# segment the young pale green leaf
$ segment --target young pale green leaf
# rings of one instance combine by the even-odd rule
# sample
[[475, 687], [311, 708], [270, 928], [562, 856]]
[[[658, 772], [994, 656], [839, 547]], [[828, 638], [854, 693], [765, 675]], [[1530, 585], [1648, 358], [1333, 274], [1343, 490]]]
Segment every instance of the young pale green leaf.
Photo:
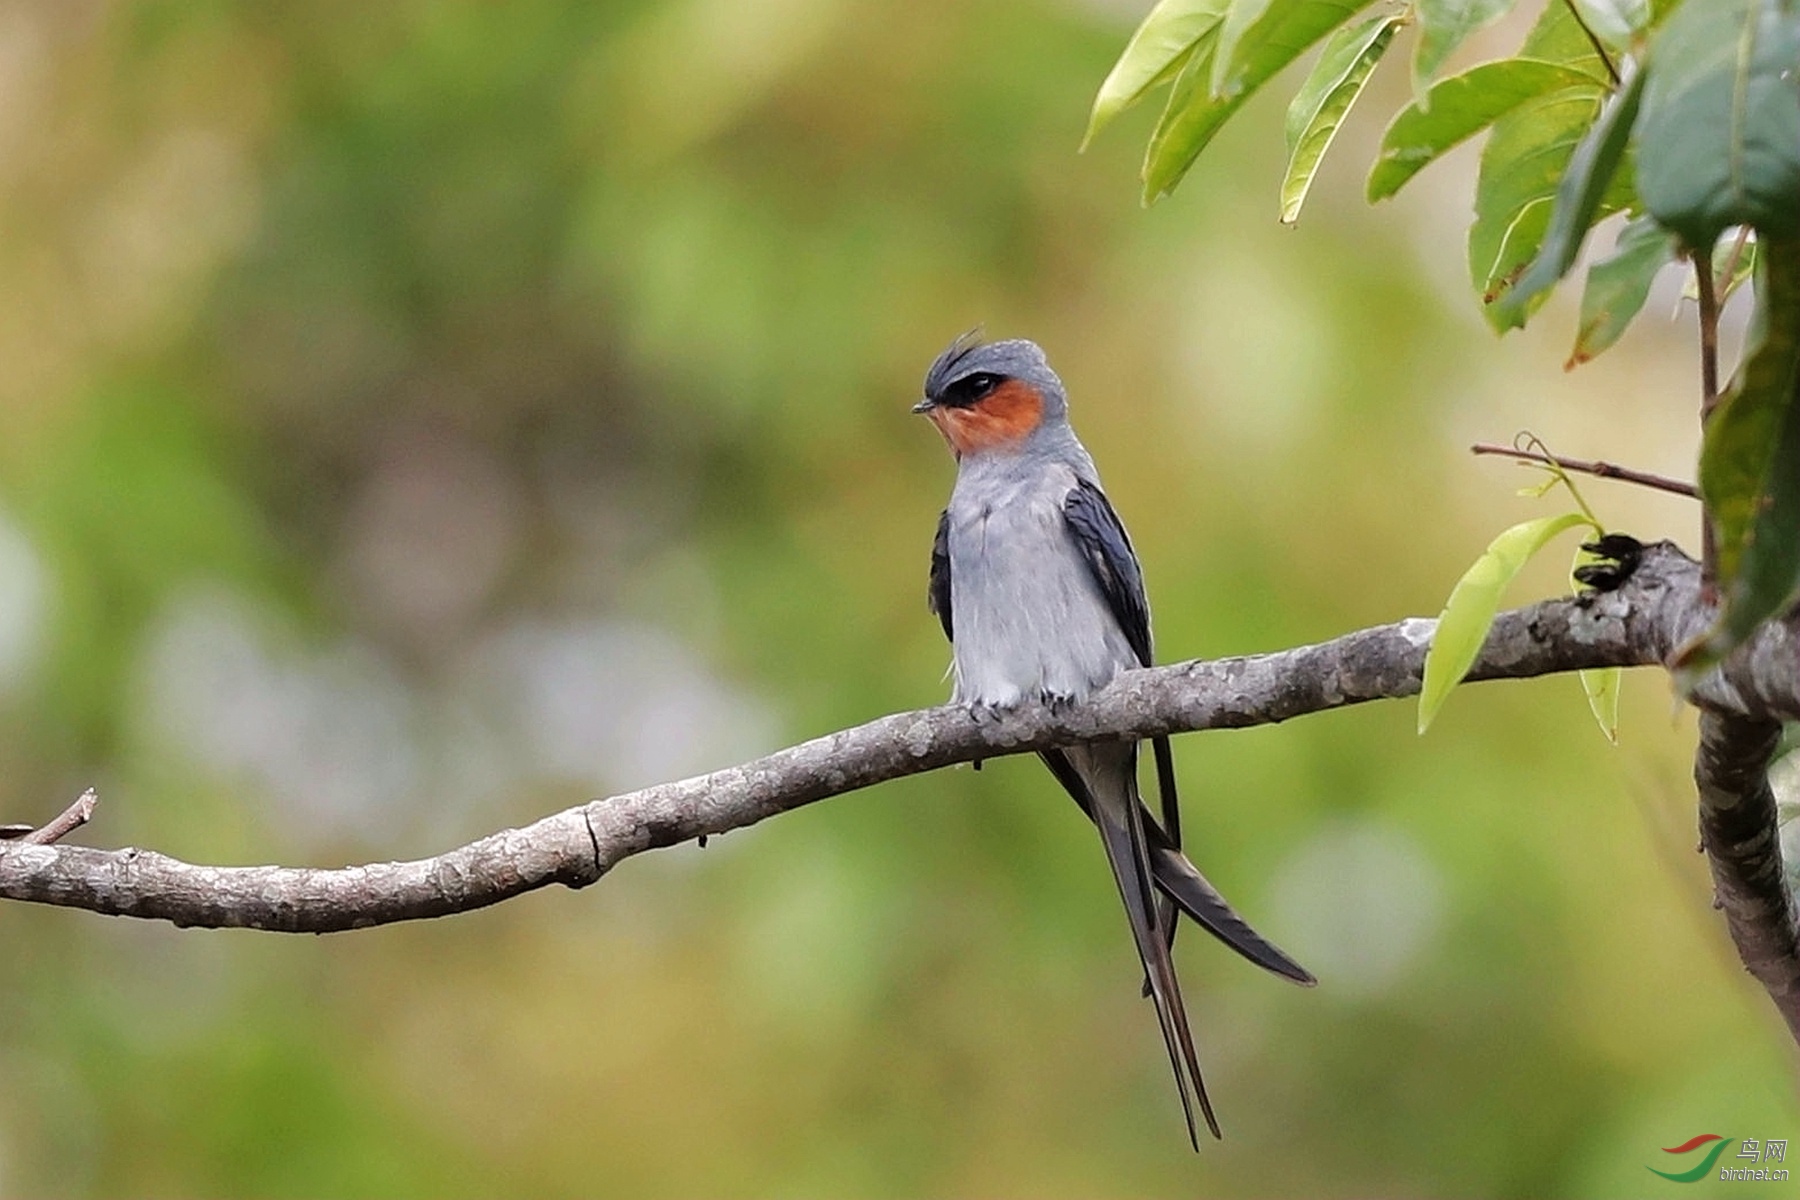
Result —
[[[1757, 258], [1757, 244], [1753, 238], [1744, 242], [1731, 264], [1730, 277], [1717, 287], [1717, 302], [1721, 305], [1753, 275]], [[1681, 293], [1683, 299], [1697, 302], [1699, 289], [1697, 277], [1691, 272], [1685, 277]], [[1723, 264], [1719, 250], [1716, 246], [1713, 261], [1723, 271]], [[1728, 232], [1721, 240], [1721, 246], [1728, 239], [1735, 241], [1735, 236]]]
[[1563, 480], [1559, 474], [1551, 473], [1539, 483], [1518, 489], [1515, 494], [1521, 498], [1530, 499], [1540, 499], [1562, 484]]
[[1497, 613], [1502, 594], [1530, 558], [1559, 533], [1576, 526], [1593, 524], [1583, 513], [1573, 512], [1520, 523], [1502, 532], [1459, 580], [1445, 605], [1427, 653], [1419, 705], [1419, 731], [1423, 733], [1441, 709], [1451, 690], [1466, 676], [1478, 654]]
[[[1623, 670], [1617, 667], [1581, 670], [1579, 676], [1590, 711], [1608, 742], [1618, 744], [1619, 704]], [[1587, 565], [1609, 561], [1582, 546], [1577, 549], [1571, 568], [1571, 584], [1579, 591], [1582, 585], [1574, 576], [1575, 570]]]
[[1321, 38], [1368, 6], [1371, 0], [1274, 0], [1268, 12], [1242, 36], [1236, 51], [1241, 64], [1233, 76], [1234, 83], [1224, 98], [1214, 98], [1208, 88], [1216, 47], [1216, 31], [1203, 36], [1196, 45], [1185, 68], [1176, 79], [1166, 108], [1152, 136], [1143, 169], [1145, 204], [1151, 203], [1173, 190], [1211, 139], [1257, 88]]
[[1603, 42], [1614, 49], [1626, 49], [1635, 37], [1648, 29], [1653, 18], [1649, 0], [1573, 0], [1574, 5], [1588, 29]]
[[1160, 84], [1174, 79], [1201, 38], [1216, 28], [1230, 0], [1161, 0], [1137, 29], [1097, 93], [1082, 144], [1084, 150], [1104, 126]]
[[1766, 234], [1800, 235], [1800, 44], [1800, 10], [1779, 0], [1691, 0], [1674, 11], [1655, 38], [1639, 133], [1639, 187], [1645, 208], [1692, 247], [1708, 247], [1724, 228], [1745, 223]]
[[[1210, 69], [1208, 95], [1214, 102], [1225, 103], [1253, 92], [1320, 38], [1371, 5], [1374, 0], [1233, 0], [1233, 10], [1222, 24], [1219, 50]], [[1229, 46], [1226, 42], [1226, 34], [1233, 35]]]
[[1228, 70], [1234, 65], [1234, 58], [1245, 33], [1267, 14], [1274, 0], [1229, 0], [1229, 10], [1225, 15], [1221, 24], [1219, 39], [1208, 87], [1210, 96], [1216, 100], [1226, 95]]
[[1721, 305], [1746, 282], [1754, 276], [1756, 265], [1759, 260], [1759, 244], [1753, 239], [1745, 243], [1731, 272], [1723, 287], [1719, 289], [1718, 301]]
[[1416, 102], [1427, 107], [1431, 101], [1426, 87], [1449, 57], [1474, 33], [1498, 20], [1513, 8], [1517, 0], [1416, 0], [1414, 9], [1419, 28], [1413, 62], [1413, 84]]
[[1490, 319], [1499, 329], [1524, 326], [1528, 303], [1568, 273], [1618, 171], [1639, 109], [1646, 71], [1638, 71], [1606, 104], [1604, 110], [1575, 149], [1556, 192], [1553, 210], [1540, 248], [1518, 281], [1493, 303]]
[[1583, 669], [1578, 674], [1592, 714], [1605, 737], [1616, 746], [1618, 740], [1619, 708], [1623, 671], [1619, 667]]
[[1712, 629], [1681, 651], [1676, 661], [1684, 684], [1729, 653], [1766, 620], [1783, 612], [1800, 592], [1800, 238], [1764, 238], [1756, 325], [1752, 345], [1729, 392], [1705, 426], [1699, 473], [1700, 489], [1714, 535], [1716, 580], [1723, 607]]
[[1654, 278], [1661, 269], [1674, 261], [1677, 250], [1673, 236], [1647, 215], [1630, 222], [1619, 235], [1612, 255], [1589, 266], [1582, 297], [1580, 319], [1574, 348], [1565, 365], [1565, 371], [1585, 363], [1614, 344], [1645, 304]]
[[1281, 222], [1290, 224], [1297, 219], [1315, 175], [1340, 126], [1362, 92], [1400, 24], [1398, 17], [1383, 15], [1339, 30], [1328, 40], [1317, 64], [1289, 107], [1285, 130], [1289, 159], [1281, 190]]
[[1370, 203], [1392, 196], [1421, 169], [1449, 150], [1530, 101], [1575, 87], [1596, 95], [1603, 84], [1590, 74], [1565, 64], [1518, 58], [1482, 64], [1432, 85], [1425, 102], [1416, 102], [1402, 109], [1388, 126], [1365, 188]]

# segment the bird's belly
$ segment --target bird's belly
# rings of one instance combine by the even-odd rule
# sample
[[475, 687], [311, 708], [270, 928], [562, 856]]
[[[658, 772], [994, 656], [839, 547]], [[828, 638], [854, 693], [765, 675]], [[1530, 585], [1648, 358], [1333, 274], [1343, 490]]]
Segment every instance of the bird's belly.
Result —
[[957, 701], [1007, 707], [1029, 698], [1081, 698], [1110, 681], [1117, 672], [1136, 663], [1130, 647], [1068, 533], [1059, 503], [1012, 507], [952, 518], [950, 537], [956, 692]]

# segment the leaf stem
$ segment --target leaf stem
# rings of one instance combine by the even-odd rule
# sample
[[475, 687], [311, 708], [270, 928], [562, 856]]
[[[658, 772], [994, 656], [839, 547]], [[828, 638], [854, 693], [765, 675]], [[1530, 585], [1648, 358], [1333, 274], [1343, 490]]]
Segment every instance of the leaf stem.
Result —
[[1578, 26], [1585, 35], [1604, 66], [1614, 88], [1618, 88], [1622, 82], [1620, 74], [1601, 42], [1582, 17], [1573, 0], [1564, 0], [1565, 6]]
[[[1702, 436], [1718, 404], [1718, 304], [1714, 281], [1711, 247], [1693, 252], [1693, 257], [1698, 303], [1702, 390], [1700, 416]], [[1710, 595], [1715, 579], [1716, 548], [1713, 524], [1703, 510], [1701, 538], [1702, 587]]]
[[1702, 387], [1701, 421], [1704, 428], [1718, 402], [1718, 335], [1719, 310], [1710, 254], [1695, 253], [1694, 264], [1698, 300]]
[[1631, 483], [1680, 496], [1698, 499], [1697, 486], [1687, 482], [1605, 462], [1572, 459], [1516, 445], [1509, 446], [1479, 442], [1469, 448], [1474, 455], [1502, 455], [1520, 460], [1556, 466], [1568, 471]]
[[[1515, 447], [1529, 452], [1537, 462], [1541, 463], [1556, 483], [1560, 483], [1569, 493], [1584, 519], [1591, 525], [1596, 535], [1604, 535], [1606, 530], [1556, 456], [1552, 455], [1542, 440], [1530, 431], [1522, 431], [1515, 439]], [[1537, 495], [1541, 495], [1553, 485], [1547, 484]]]

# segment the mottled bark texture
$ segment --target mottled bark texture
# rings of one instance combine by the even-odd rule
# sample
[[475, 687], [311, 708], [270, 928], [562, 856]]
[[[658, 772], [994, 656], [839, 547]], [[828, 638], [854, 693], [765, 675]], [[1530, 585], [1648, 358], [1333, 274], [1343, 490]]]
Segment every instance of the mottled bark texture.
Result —
[[[897, 714], [808, 741], [745, 764], [584, 804], [428, 859], [336, 869], [196, 866], [145, 850], [0, 842], [0, 897], [197, 926], [322, 933], [476, 909], [549, 884], [585, 887], [628, 856], [703, 836], [721, 834], [817, 800], [939, 767], [1074, 742], [1265, 725], [1345, 705], [1416, 695], [1433, 620], [1411, 619], [1294, 649], [1130, 672], [1082, 705], [1059, 713], [1035, 706], [983, 720], [952, 706]], [[1792, 1022], [1800, 975], [1792, 908], [1785, 891], [1766, 772], [1774, 722], [1800, 717], [1800, 658], [1791, 629], [1777, 625], [1699, 684], [1692, 698], [1705, 714], [1699, 767], [1703, 821], [1720, 899], [1746, 961]], [[1670, 544], [1648, 546], [1636, 570], [1617, 591], [1547, 601], [1499, 616], [1471, 674], [1471, 680], [1524, 678], [1591, 667], [1658, 665], [1709, 621], [1696, 565]]]
[[1775, 721], [1702, 711], [1695, 766], [1701, 840], [1714, 881], [1716, 906], [1723, 911], [1742, 962], [1764, 987], [1796, 1038], [1800, 1041], [1800, 937], [1796, 930], [1794, 904], [1786, 883], [1777, 822], [1776, 799], [1769, 784], [1767, 768], [1780, 740], [1781, 726]]

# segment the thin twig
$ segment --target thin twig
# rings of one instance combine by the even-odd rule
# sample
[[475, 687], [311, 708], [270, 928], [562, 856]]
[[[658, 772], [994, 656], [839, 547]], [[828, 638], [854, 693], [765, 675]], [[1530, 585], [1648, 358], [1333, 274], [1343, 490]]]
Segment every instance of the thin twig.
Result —
[[1718, 332], [1719, 312], [1710, 254], [1695, 252], [1694, 267], [1698, 298], [1702, 385], [1701, 421], [1703, 426], [1709, 419], [1718, 402]]
[[90, 820], [97, 804], [97, 794], [93, 788], [88, 788], [67, 808], [49, 823], [28, 833], [17, 839], [20, 844], [47, 845], [54, 844]]
[[1615, 89], [1621, 85], [1621, 77], [1603, 45], [1585, 21], [1573, 0], [1564, 0], [1565, 6], [1576, 23], [1585, 35], [1603, 64]]
[[1692, 483], [1599, 461], [1584, 461], [1513, 446], [1484, 443], [1471, 446], [1471, 453], [1478, 455], [1502, 455], [1520, 460], [1554, 465], [1569, 471], [1626, 482], [1689, 498], [1698, 498], [1697, 488]]

